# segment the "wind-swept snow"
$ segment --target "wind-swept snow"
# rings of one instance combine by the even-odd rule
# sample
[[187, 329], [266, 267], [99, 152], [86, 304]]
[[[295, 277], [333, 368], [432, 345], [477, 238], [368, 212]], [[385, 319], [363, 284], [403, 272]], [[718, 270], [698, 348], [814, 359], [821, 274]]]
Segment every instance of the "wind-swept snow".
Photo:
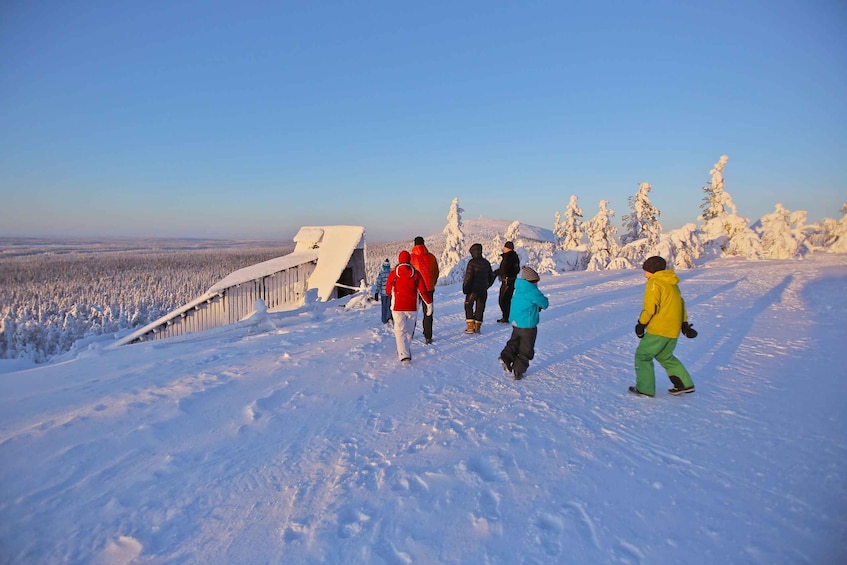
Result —
[[[0, 563], [762, 563], [842, 563], [847, 561], [847, 386], [842, 355], [847, 313], [847, 262], [843, 255], [812, 255], [802, 262], [721, 260], [678, 274], [698, 339], [681, 341], [676, 351], [692, 373], [698, 392], [682, 397], [639, 398], [625, 392], [633, 381], [634, 322], [640, 309], [644, 278], [639, 271], [573, 272], [541, 279], [552, 306], [541, 315], [537, 354], [524, 381], [507, 380], [496, 361], [510, 328], [486, 321], [480, 335], [463, 335], [462, 295], [457, 284], [436, 288], [435, 343], [427, 347], [416, 337], [411, 368], [397, 365], [392, 333], [379, 323], [379, 305], [272, 314], [255, 327], [111, 349], [92, 348], [65, 362], [0, 375]], [[496, 297], [488, 302], [488, 320], [496, 319]]]

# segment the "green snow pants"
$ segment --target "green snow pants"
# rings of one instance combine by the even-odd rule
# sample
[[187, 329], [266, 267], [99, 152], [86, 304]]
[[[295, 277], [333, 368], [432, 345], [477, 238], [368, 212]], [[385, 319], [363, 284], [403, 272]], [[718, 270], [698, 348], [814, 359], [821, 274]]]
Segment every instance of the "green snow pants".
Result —
[[678, 340], [647, 333], [640, 341], [635, 353], [636, 388], [642, 393], [655, 396], [655, 375], [653, 359], [657, 360], [666, 371], [669, 376], [678, 376], [686, 387], [693, 386], [693, 382], [689, 373], [680, 361], [673, 354]]

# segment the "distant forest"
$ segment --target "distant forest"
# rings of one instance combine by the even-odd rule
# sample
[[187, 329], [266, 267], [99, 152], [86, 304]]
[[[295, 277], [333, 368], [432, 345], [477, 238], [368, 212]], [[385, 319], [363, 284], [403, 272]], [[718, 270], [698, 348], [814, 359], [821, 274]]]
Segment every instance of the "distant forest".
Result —
[[202, 294], [216, 282], [237, 269], [290, 253], [293, 249], [293, 244], [277, 245], [267, 242], [226, 242], [202, 240], [139, 240], [58, 242], [46, 240], [0, 239], [0, 359], [26, 358], [38, 363], [49, 361], [55, 355], [69, 351], [79, 340], [141, 327]]

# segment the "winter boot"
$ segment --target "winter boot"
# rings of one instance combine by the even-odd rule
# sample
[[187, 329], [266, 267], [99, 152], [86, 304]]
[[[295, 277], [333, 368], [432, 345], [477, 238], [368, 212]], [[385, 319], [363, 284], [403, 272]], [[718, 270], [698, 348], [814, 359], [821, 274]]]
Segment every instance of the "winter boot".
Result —
[[695, 386], [686, 387], [680, 378], [676, 376], [668, 376], [674, 386], [668, 389], [668, 392], [672, 395], [678, 395], [695, 392]]
[[474, 324], [474, 333], [481, 333], [481, 326], [482, 322], [480, 321], [475, 321]]
[[512, 372], [512, 370], [508, 363], [501, 357], [498, 360], [501, 366], [505, 372], [510, 373]]
[[473, 334], [475, 329], [475, 324], [474, 320], [466, 320], [467, 327], [465, 331], [466, 334]]
[[640, 391], [634, 386], [630, 386], [628, 389], [629, 392], [636, 395], [640, 396], [653, 397], [653, 395], [651, 395], [644, 393]]

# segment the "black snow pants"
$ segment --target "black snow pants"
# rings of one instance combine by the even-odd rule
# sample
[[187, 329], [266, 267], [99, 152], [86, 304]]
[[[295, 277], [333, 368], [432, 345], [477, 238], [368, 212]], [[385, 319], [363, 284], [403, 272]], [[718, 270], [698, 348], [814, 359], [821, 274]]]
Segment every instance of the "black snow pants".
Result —
[[501, 353], [500, 357], [511, 369], [515, 376], [523, 376], [529, 367], [529, 362], [534, 356], [534, 348], [537, 336], [538, 327], [532, 328], [521, 328], [513, 327], [511, 336]]

